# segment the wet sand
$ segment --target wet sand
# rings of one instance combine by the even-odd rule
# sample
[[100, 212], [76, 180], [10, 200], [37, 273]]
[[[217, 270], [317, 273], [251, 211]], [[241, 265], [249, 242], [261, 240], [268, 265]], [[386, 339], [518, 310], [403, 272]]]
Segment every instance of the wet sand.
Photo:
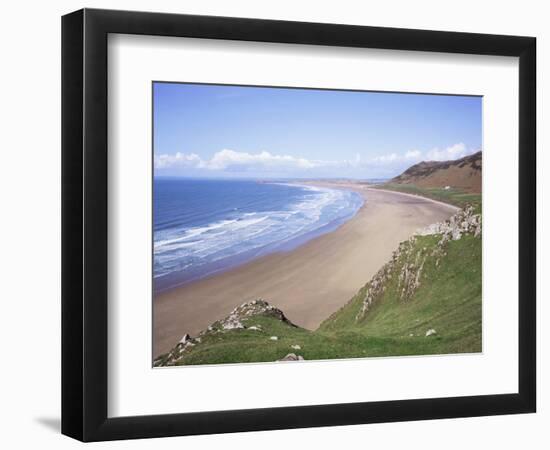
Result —
[[456, 211], [455, 207], [415, 196], [373, 189], [357, 183], [318, 182], [309, 184], [353, 190], [362, 194], [367, 201], [354, 217], [334, 231], [318, 237], [291, 251], [270, 254], [238, 267], [182, 286], [156, 296], [153, 302], [153, 353], [155, 357], [173, 347], [185, 333], [194, 336], [217, 320], [225, 317], [235, 306], [257, 298], [262, 298], [282, 310], [291, 321], [298, 325], [312, 330], [318, 327], [323, 320], [346, 303], [378, 270], [389, 258], [400, 242], [411, 236], [417, 229], [448, 218]]

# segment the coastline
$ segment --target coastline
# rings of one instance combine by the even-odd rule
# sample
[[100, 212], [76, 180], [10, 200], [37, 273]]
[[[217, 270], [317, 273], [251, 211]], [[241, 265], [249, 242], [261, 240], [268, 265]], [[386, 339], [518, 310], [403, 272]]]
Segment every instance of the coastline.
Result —
[[[153, 292], [154, 297], [170, 290], [177, 289], [191, 283], [220, 274], [256, 260], [262, 257], [273, 253], [290, 251], [322, 235], [333, 231], [354, 217], [364, 204], [364, 196], [352, 189], [341, 190], [353, 195], [357, 199], [356, 204], [345, 213], [333, 218], [328, 222], [320, 224], [314, 223], [317, 227], [297, 234], [242, 251], [237, 254], [228, 256], [200, 266], [190, 273], [170, 273], [154, 279]], [[302, 189], [317, 188], [324, 190], [335, 191], [340, 189], [331, 186], [297, 181], [291, 182], [262, 182], [262, 184], [279, 185], [295, 187]]]
[[457, 207], [425, 198], [396, 192], [370, 188], [366, 185], [352, 182], [305, 182], [310, 185], [338, 189], [352, 190], [362, 195], [364, 204], [355, 215], [335, 230], [321, 235], [292, 250], [271, 253], [227, 271], [207, 277], [156, 295], [153, 301], [153, 357], [166, 352], [186, 334], [195, 335], [213, 322], [226, 316], [235, 306], [257, 298], [263, 298], [273, 305], [283, 310], [290, 320], [300, 326], [313, 330], [327, 317], [346, 303], [378, 270], [389, 258], [399, 243], [406, 239], [418, 229], [447, 218], [455, 212]]
[[459, 211], [460, 207], [431, 198], [422, 196], [422, 195], [415, 194], [386, 189], [376, 188], [377, 190], [381, 192], [394, 193], [399, 193], [402, 195], [417, 199], [422, 199], [433, 202], [433, 203], [451, 208], [452, 208], [456, 211], [454, 212]]

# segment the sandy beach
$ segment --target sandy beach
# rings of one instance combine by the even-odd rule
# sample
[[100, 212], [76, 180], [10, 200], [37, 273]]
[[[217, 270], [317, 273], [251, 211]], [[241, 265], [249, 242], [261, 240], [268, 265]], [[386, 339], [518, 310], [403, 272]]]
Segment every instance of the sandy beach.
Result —
[[313, 330], [325, 319], [349, 300], [378, 270], [389, 259], [399, 243], [406, 239], [418, 229], [435, 222], [447, 219], [457, 209], [449, 205], [410, 195], [378, 190], [356, 183], [326, 183], [316, 183], [317, 185], [354, 190], [364, 195], [365, 204], [354, 217], [334, 231], [318, 237], [291, 251], [270, 254], [238, 267], [210, 277], [187, 284], [156, 296], [153, 302], [153, 353], [155, 357], [167, 351], [177, 343], [185, 333], [195, 335], [213, 322], [226, 316], [235, 306], [260, 297], [282, 310], [291, 321], [300, 326]]

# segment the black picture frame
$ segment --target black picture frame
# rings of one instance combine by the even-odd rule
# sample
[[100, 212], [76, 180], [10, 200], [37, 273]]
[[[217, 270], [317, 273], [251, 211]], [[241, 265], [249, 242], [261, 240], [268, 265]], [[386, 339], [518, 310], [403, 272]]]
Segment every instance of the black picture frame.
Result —
[[[343, 425], [536, 412], [536, 55], [536, 38], [529, 37], [463, 33], [235, 18], [84, 9], [62, 17], [62, 433], [83, 441], [93, 441]], [[109, 33], [168, 36], [350, 47], [509, 56], [519, 57], [519, 289], [518, 293], [519, 321], [519, 392], [489, 395], [257, 409], [109, 418], [107, 414], [108, 387], [107, 372], [107, 236], [107, 38]]]

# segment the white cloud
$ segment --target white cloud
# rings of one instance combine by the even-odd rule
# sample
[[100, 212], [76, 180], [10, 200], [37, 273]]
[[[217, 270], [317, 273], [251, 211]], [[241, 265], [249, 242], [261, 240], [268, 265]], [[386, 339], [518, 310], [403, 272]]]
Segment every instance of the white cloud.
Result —
[[374, 163], [388, 164], [394, 162], [400, 158], [396, 153], [390, 153], [392, 154], [383, 155], [375, 157], [371, 160]]
[[478, 149], [468, 149], [464, 143], [458, 143], [443, 149], [436, 148], [423, 152], [419, 150], [410, 150], [402, 154], [394, 153], [379, 156], [372, 158], [371, 162], [376, 165], [389, 165], [404, 164], [406, 163], [410, 165], [423, 161], [442, 161], [458, 159], [471, 154], [475, 153]]
[[264, 150], [258, 153], [242, 152], [226, 149], [217, 152], [209, 159], [203, 159], [195, 153], [155, 154], [154, 161], [155, 169], [173, 169], [182, 168], [216, 172], [237, 172], [280, 173], [284, 172], [293, 173], [302, 172], [314, 174], [320, 171], [329, 171], [338, 176], [345, 176], [349, 173], [364, 174], [367, 178], [371, 171], [392, 176], [421, 161], [435, 160], [439, 161], [456, 159], [474, 153], [477, 149], [469, 149], [462, 143], [458, 143], [443, 149], [436, 148], [426, 151], [414, 149], [402, 153], [394, 152], [367, 159], [362, 158], [358, 152], [352, 160], [331, 161], [327, 160], [309, 160], [305, 158], [286, 155], [276, 155]]
[[258, 168], [266, 169], [275, 168], [279, 169], [283, 168], [290, 169], [294, 168], [301, 169], [310, 169], [318, 166], [318, 162], [312, 161], [302, 158], [298, 158], [287, 155], [274, 155], [266, 151], [255, 154], [224, 149], [218, 152], [209, 160], [204, 162], [204, 167], [211, 170], [233, 170], [238, 169], [242, 170]]
[[193, 153], [189, 154], [185, 154], [178, 152], [174, 154], [163, 154], [159, 155], [155, 154], [154, 159], [154, 164], [155, 168], [160, 169], [172, 167], [176, 166], [181, 167], [198, 167], [202, 164], [202, 160], [198, 155]]
[[428, 160], [439, 161], [451, 160], [460, 158], [466, 156], [475, 152], [475, 150], [468, 150], [463, 143], [458, 143], [454, 145], [441, 150], [437, 148], [433, 149], [427, 153], [426, 158], [424, 158]]
[[304, 158], [287, 155], [276, 155], [266, 151], [255, 153], [240, 152], [228, 149], [224, 149], [212, 155], [212, 158], [204, 160], [194, 153], [188, 154], [184, 154], [179, 152], [175, 154], [156, 154], [154, 159], [155, 169], [178, 168], [185, 168], [204, 169], [214, 171], [243, 171], [262, 170], [266, 171], [275, 170], [306, 170], [324, 167], [337, 167], [349, 165], [354, 166], [360, 164], [360, 155], [357, 154], [354, 161], [335, 161], [309, 160]]
[[407, 160], [413, 159], [417, 159], [421, 157], [422, 153], [421, 151], [417, 150], [410, 150], [405, 153], [405, 159], [409, 159]]

